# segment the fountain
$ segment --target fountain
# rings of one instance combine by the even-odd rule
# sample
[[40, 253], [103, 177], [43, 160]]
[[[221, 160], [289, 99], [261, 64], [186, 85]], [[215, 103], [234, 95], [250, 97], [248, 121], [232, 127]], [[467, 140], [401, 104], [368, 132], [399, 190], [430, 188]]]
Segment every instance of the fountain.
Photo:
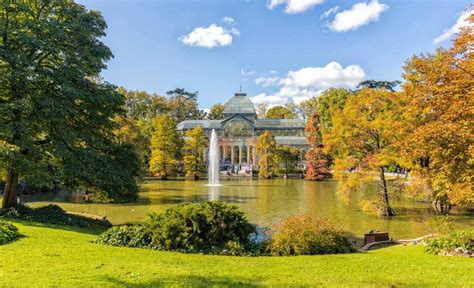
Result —
[[208, 166], [208, 182], [209, 186], [219, 186], [219, 153], [218, 138], [216, 133], [214, 129], [212, 129], [210, 140]]

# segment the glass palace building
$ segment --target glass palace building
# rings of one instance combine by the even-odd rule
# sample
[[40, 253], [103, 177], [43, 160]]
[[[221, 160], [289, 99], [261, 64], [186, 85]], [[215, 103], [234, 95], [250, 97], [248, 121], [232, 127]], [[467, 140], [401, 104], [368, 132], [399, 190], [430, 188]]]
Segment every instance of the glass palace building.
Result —
[[299, 148], [302, 153], [310, 146], [305, 138], [304, 121], [300, 119], [258, 119], [254, 106], [251, 100], [245, 93], [239, 92], [229, 99], [224, 106], [223, 119], [217, 120], [186, 120], [179, 123], [177, 127], [180, 132], [184, 135], [185, 132], [198, 126], [202, 128], [209, 138], [214, 128], [218, 136], [221, 163], [227, 163], [232, 165], [239, 164], [257, 165], [257, 159], [256, 150], [257, 138], [267, 130], [274, 135], [277, 143], [281, 145], [287, 145]]

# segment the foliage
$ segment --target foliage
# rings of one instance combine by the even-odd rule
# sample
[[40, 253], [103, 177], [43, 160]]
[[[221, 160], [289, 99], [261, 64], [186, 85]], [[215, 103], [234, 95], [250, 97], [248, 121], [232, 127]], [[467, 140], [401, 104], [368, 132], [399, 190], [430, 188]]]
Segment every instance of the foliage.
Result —
[[14, 208], [4, 209], [0, 210], [0, 217], [7, 219], [17, 219], [36, 222], [59, 225], [64, 225], [78, 227], [88, 227], [91, 223], [85, 220], [80, 217], [68, 214], [59, 206], [50, 204], [50, 205], [40, 207], [36, 208], [32, 208], [27, 206], [20, 205]]
[[68, 1], [5, 1], [0, 11], [0, 15], [3, 26], [0, 39], [2, 50], [0, 54], [0, 116], [0, 163], [8, 172], [3, 204], [3, 208], [17, 206], [17, 191], [19, 179], [41, 181], [42, 186], [47, 186], [59, 179], [63, 186], [75, 187], [80, 186], [106, 191], [113, 197], [136, 192], [134, 170], [122, 166], [121, 160], [127, 158], [128, 162], [135, 162], [136, 156], [117, 142], [112, 132], [115, 127], [113, 117], [122, 112], [124, 97], [110, 84], [100, 80], [100, 74], [113, 54], [99, 39], [105, 35], [106, 24], [99, 12], [86, 10], [84, 6]]
[[[404, 76], [403, 94], [407, 102], [404, 120], [408, 128], [405, 144], [407, 154], [414, 159], [414, 171], [421, 170], [425, 175], [432, 190], [432, 197], [436, 202], [441, 201], [456, 205], [468, 205], [474, 203], [474, 152], [473, 118], [474, 104], [474, 25], [467, 25], [461, 31], [453, 42], [453, 47], [447, 50], [439, 49], [433, 54], [415, 56], [406, 63]], [[474, 13], [467, 21], [474, 22]]]
[[359, 88], [382, 89], [387, 90], [394, 92], [394, 88], [401, 84], [401, 81], [395, 80], [397, 81], [382, 81], [370, 80], [367, 80], [360, 82], [357, 87], [358, 88]]
[[277, 152], [277, 163], [279, 163], [279, 168], [283, 171], [284, 175], [288, 176], [288, 174], [295, 170], [297, 161], [298, 161], [299, 157], [299, 150], [296, 148], [291, 146], [285, 145], [279, 145], [278, 144], [276, 154]]
[[189, 119], [204, 119], [205, 115], [205, 112], [199, 109], [197, 101], [198, 92], [189, 92], [182, 88], [177, 88], [166, 93], [169, 97], [168, 101], [169, 113], [176, 123]]
[[186, 137], [184, 145], [184, 168], [186, 172], [186, 176], [191, 177], [196, 180], [200, 179], [199, 178], [199, 173], [205, 172], [205, 168], [204, 151], [207, 148], [208, 142], [202, 128], [199, 126], [191, 130], [186, 131]]
[[305, 156], [306, 160], [307, 170], [305, 174], [305, 179], [312, 180], [323, 180], [331, 176], [329, 165], [329, 156], [323, 153], [322, 137], [321, 130], [320, 118], [318, 112], [314, 110], [314, 112], [306, 123], [305, 130], [307, 134], [307, 139], [310, 145], [310, 149], [308, 149]]
[[17, 227], [10, 223], [5, 221], [0, 220], [0, 245], [5, 244], [14, 240], [20, 237]]
[[160, 177], [164, 180], [174, 173], [176, 163], [177, 163], [178, 154], [182, 145], [182, 140], [176, 129], [176, 124], [172, 118], [168, 114], [163, 114], [153, 120], [153, 131], [151, 141], [151, 148], [150, 171], [154, 176]]
[[149, 224], [153, 242], [159, 249], [168, 250], [177, 250], [187, 252], [203, 252], [217, 248], [223, 248], [227, 245], [227, 249], [229, 249], [229, 241], [233, 241], [244, 245], [249, 243], [249, 238], [250, 234], [255, 232], [255, 227], [249, 223], [242, 212], [240, 212], [236, 206], [228, 205], [221, 202], [210, 202], [201, 203], [192, 203], [180, 204], [167, 209], [166, 211], [160, 214], [151, 214], [151, 219]]
[[355, 251], [348, 239], [338, 227], [325, 220], [320, 220], [308, 215], [302, 215], [298, 216], [292, 216], [285, 219], [280, 223], [273, 227], [271, 237], [267, 245], [267, 249], [271, 255], [281, 256], [298, 255], [332, 254], [343, 253], [349, 253]]
[[268, 119], [292, 119], [296, 118], [296, 114], [286, 107], [282, 106], [275, 106], [266, 111], [265, 118]]
[[465, 250], [471, 253], [474, 251], [474, 233], [471, 231], [458, 231], [456, 232], [452, 232], [448, 234], [433, 238], [428, 238], [426, 241], [425, 252], [432, 254], [447, 254], [455, 252], [456, 249], [460, 249]]
[[328, 132], [332, 128], [333, 124], [332, 115], [338, 111], [342, 110], [345, 104], [348, 99], [353, 93], [349, 90], [341, 88], [332, 88], [322, 92], [322, 93], [318, 98], [317, 110], [320, 118], [319, 120], [321, 125], [321, 131], [323, 134]]
[[273, 135], [269, 131], [265, 131], [263, 134], [258, 137], [256, 148], [259, 159], [258, 163], [259, 171], [259, 177], [263, 178], [268, 179], [273, 177], [276, 171], [277, 167], [277, 144]]
[[[385, 177], [385, 167], [397, 164], [404, 165], [400, 152], [399, 142], [402, 134], [398, 133], [403, 129], [403, 123], [399, 121], [401, 104], [398, 93], [385, 90], [365, 88], [359, 91], [357, 95], [349, 98], [343, 109], [333, 114], [333, 127], [328, 134], [324, 135], [324, 150], [335, 156], [335, 176], [339, 180], [340, 190], [350, 192], [358, 188], [354, 181], [356, 176], [351, 177], [348, 173], [349, 170], [363, 174], [370, 174], [379, 175], [380, 183], [379, 215], [391, 216], [395, 215], [390, 205], [387, 185]], [[360, 180], [371, 179], [368, 177], [361, 177]]]
[[146, 225], [140, 224], [134, 224], [130, 225], [115, 226], [100, 234], [96, 240], [96, 243], [104, 245], [115, 246], [131, 247], [136, 248], [140, 248], [157, 249], [152, 243], [151, 233]]
[[317, 97], [313, 97], [309, 99], [304, 101], [303, 101], [299, 104], [301, 112], [301, 117], [302, 115], [303, 120], [308, 121], [311, 116], [314, 113], [318, 111], [318, 104], [319, 98]]
[[212, 106], [208, 114], [207, 115], [207, 119], [213, 120], [217, 120], [225, 118], [223, 116], [224, 108], [225, 108], [223, 104], [217, 103]]

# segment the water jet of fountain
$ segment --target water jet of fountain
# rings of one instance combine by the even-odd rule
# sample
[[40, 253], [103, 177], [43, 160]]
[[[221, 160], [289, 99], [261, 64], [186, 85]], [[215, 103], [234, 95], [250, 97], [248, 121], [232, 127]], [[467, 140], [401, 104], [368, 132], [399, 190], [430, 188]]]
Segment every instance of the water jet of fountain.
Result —
[[219, 183], [219, 153], [218, 138], [216, 133], [214, 129], [212, 129], [210, 140], [209, 150], [208, 173], [208, 184], [211, 186], [217, 186]]

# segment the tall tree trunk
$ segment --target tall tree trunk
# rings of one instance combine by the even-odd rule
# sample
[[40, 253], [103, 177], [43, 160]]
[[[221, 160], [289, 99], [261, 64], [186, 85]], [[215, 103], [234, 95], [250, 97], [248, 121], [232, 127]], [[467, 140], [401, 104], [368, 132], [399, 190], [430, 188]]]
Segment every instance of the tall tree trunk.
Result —
[[5, 208], [16, 207], [18, 203], [17, 200], [17, 195], [18, 181], [19, 175], [11, 168], [8, 172], [6, 182], [4, 193], [3, 197], [2, 208]]
[[383, 200], [383, 204], [384, 206], [381, 214], [384, 216], [395, 216], [395, 214], [389, 203], [389, 201], [387, 185], [384, 173], [384, 167], [380, 167], [380, 176], [382, 192]]

